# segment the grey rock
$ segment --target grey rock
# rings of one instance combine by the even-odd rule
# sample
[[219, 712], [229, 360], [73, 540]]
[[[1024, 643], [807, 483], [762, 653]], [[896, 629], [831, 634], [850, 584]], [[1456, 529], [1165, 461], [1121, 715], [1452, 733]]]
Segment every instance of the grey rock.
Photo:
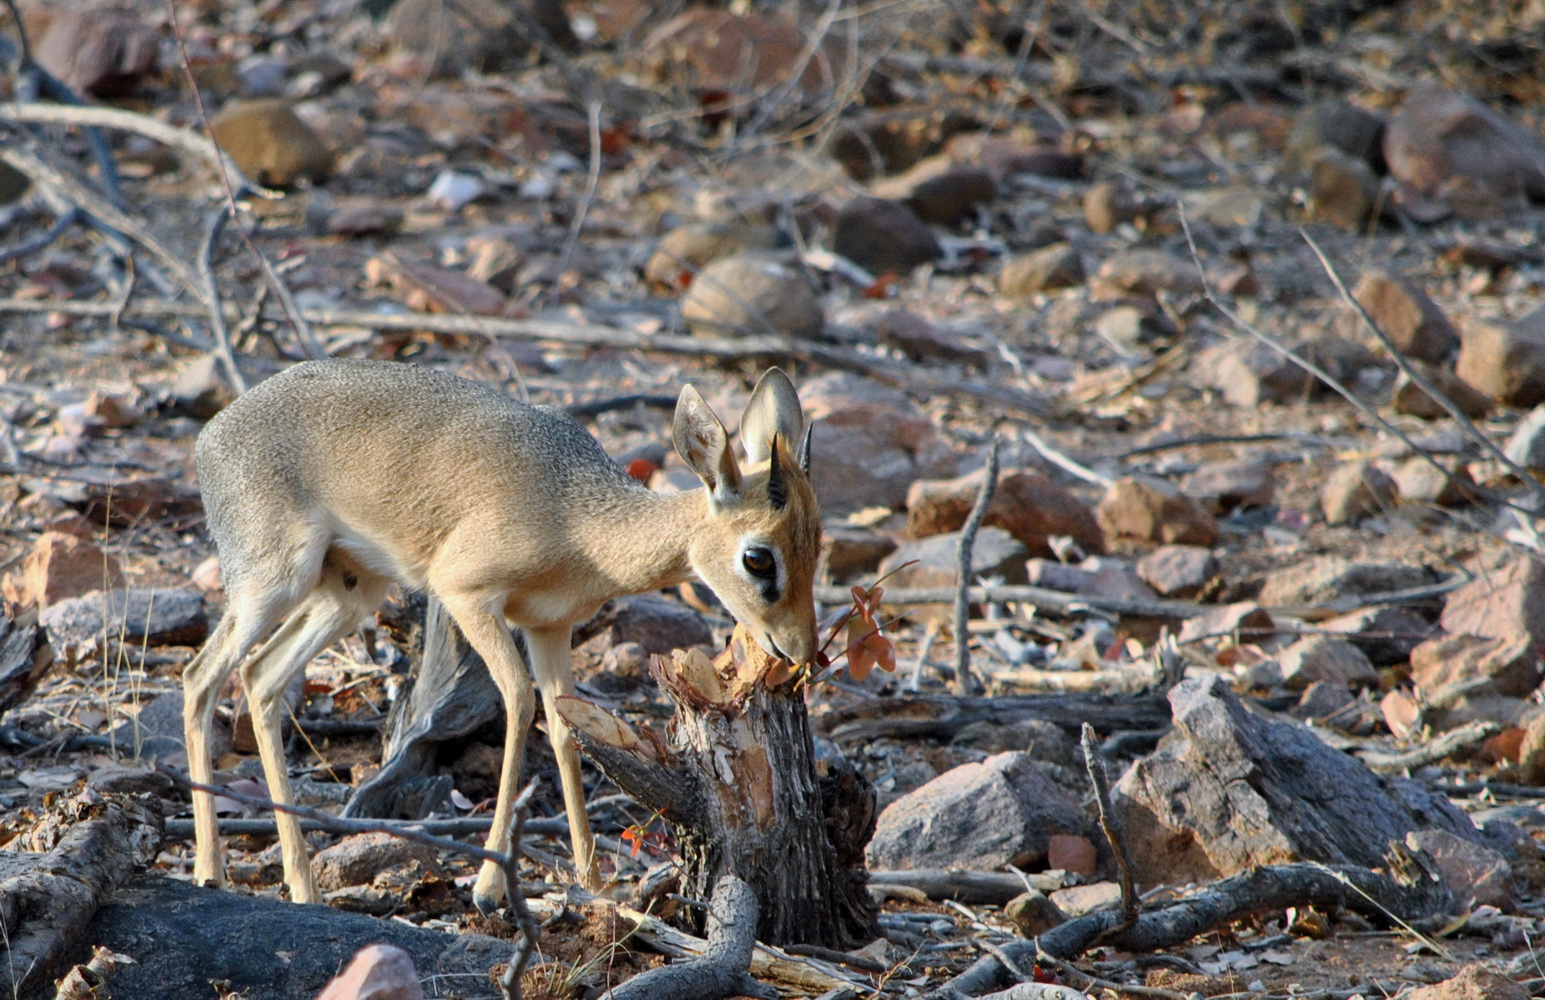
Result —
[[174, 645], [195, 645], [207, 638], [209, 622], [201, 594], [197, 591], [177, 588], [136, 588], [129, 590], [98, 591], [57, 602], [42, 613], [41, 620], [57, 650], [72, 646], [87, 646], [99, 640], [110, 638], [135, 645], [161, 646]]

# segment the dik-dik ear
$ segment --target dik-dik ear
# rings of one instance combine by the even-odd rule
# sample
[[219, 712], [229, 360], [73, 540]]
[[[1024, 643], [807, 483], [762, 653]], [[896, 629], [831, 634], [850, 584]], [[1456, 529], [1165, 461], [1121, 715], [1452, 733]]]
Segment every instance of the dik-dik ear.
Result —
[[687, 465], [708, 488], [711, 500], [717, 505], [731, 504], [739, 498], [741, 474], [730, 447], [727, 433], [723, 425], [692, 385], [688, 384], [681, 391], [675, 413], [673, 429], [673, 439], [676, 450]]
[[804, 423], [803, 412], [795, 388], [786, 374], [776, 367], [769, 369], [759, 380], [743, 413], [740, 428], [740, 437], [747, 454], [748, 461], [754, 464], [771, 458], [774, 436], [782, 435], [786, 448], [796, 448], [801, 440]]

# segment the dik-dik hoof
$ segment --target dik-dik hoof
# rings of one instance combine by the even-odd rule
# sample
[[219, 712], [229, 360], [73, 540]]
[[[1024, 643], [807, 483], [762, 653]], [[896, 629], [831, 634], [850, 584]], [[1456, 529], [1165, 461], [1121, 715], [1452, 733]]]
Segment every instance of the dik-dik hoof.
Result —
[[473, 899], [474, 904], [479, 913], [485, 917], [492, 917], [501, 905], [502, 898], [489, 895], [479, 892], [474, 892]]

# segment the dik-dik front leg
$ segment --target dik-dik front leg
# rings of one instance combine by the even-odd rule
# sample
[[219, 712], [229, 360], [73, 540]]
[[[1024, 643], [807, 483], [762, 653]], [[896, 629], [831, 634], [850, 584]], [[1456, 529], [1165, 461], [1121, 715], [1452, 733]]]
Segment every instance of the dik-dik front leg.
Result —
[[577, 747], [569, 727], [557, 709], [556, 698], [574, 693], [570, 655], [572, 626], [564, 625], [545, 629], [526, 629], [526, 635], [532, 670], [543, 698], [544, 713], [560, 774], [575, 863], [581, 885], [590, 891], [599, 891], [601, 884], [595, 854], [595, 845], [586, 810], [586, 797]]
[[[503, 761], [496, 807], [486, 848], [503, 854], [509, 851], [514, 798], [518, 791], [523, 759], [524, 742], [534, 716], [535, 695], [531, 680], [512, 635], [501, 618], [474, 604], [442, 596], [442, 602], [470, 644], [483, 659], [502, 696], [507, 722]], [[507, 889], [503, 868], [491, 862], [484, 862], [474, 889], [474, 904], [485, 915], [493, 912], [505, 896]]]

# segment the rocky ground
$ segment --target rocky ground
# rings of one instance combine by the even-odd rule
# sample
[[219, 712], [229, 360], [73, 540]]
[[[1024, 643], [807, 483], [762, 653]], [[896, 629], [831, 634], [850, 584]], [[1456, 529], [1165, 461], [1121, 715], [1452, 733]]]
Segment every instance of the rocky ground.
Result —
[[[873, 870], [1019, 868], [1034, 891], [951, 903], [878, 877], [884, 935], [844, 966], [856, 993], [925, 994], [997, 943], [1068, 916], [1116, 903], [1114, 856], [1097, 828], [1077, 724], [1094, 722], [1148, 905], [1254, 867], [1301, 859], [1376, 868], [1391, 837], [1436, 857], [1456, 899], [1417, 933], [1338, 909], [1269, 908], [1160, 950], [1102, 946], [1079, 959], [1082, 972], [1184, 994], [1349, 997], [1443, 981], [1471, 960], [1523, 985], [1469, 984], [1492, 997], [1539, 990], [1540, 798], [1545, 797], [1544, 610], [1536, 522], [1545, 457], [1545, 122], [1539, 5], [1413, 2], [767, 5], [385, 3], [23, 6], [28, 50], [56, 82], [19, 61], [17, 24], [0, 15], [0, 300], [0, 550], [8, 630], [0, 635], [0, 840], [21, 839], [63, 794], [79, 788], [150, 790], [185, 817], [185, 795], [124, 760], [179, 754], [178, 676], [223, 600], [191, 462], [198, 428], [237, 391], [311, 352], [413, 361], [572, 408], [631, 472], [660, 490], [695, 482], [668, 447], [670, 407], [688, 380], [731, 422], [769, 362], [792, 372], [813, 427], [814, 474], [826, 522], [825, 607], [882, 576], [896, 672], [835, 671], [810, 692], [813, 725], [875, 784], [882, 809], [867, 860]], [[390, 611], [371, 645], [353, 637], [318, 659], [295, 698], [294, 764], [312, 801], [338, 804], [378, 763], [380, 721], [400, 695], [410, 646]], [[727, 635], [724, 614], [691, 592], [626, 605], [574, 653], [583, 693], [639, 721], [663, 712], [646, 657]], [[510, 926], [470, 915], [470, 861], [344, 842], [364, 864], [318, 860], [333, 904], [509, 938]], [[550, 928], [526, 995], [579, 996], [660, 961], [587, 902]], [[617, 899], [630, 900], [646, 862], [669, 861], [669, 832], [591, 773]], [[981, 596], [965, 640], [930, 588], [953, 588], [959, 539], [996, 437], [1002, 469], [972, 560]], [[476, 816], [497, 782], [499, 728], [493, 721], [441, 753], [450, 813]], [[232, 692], [220, 767], [241, 789], [262, 793], [240, 692]], [[233, 873], [259, 895], [277, 895], [277, 855], [259, 835], [235, 841]], [[133, 116], [104, 124], [102, 153], [54, 107], [67, 92]], [[174, 827], [155, 868], [183, 874], [192, 844]], [[213, 329], [199, 262], [209, 257], [229, 331]], [[207, 129], [233, 159], [224, 175], [194, 148]], [[241, 208], [211, 250], [205, 238], [230, 193]], [[1098, 993], [1077, 970], [1045, 965], [1044, 975]], [[165, 146], [145, 122], [176, 126], [189, 142]], [[964, 640], [971, 697], [952, 697]], [[792, 996], [837, 989], [796, 983], [762, 972]], [[490, 995], [435, 980], [430, 995]]]

